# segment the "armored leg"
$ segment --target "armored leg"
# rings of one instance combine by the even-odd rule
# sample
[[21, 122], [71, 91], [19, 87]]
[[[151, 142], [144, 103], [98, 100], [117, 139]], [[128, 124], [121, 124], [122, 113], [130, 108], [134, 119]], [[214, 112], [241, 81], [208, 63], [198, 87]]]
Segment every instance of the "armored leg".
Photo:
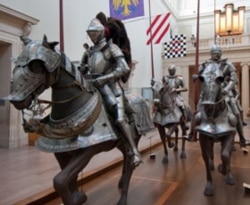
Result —
[[140, 154], [134, 141], [134, 139], [131, 132], [130, 127], [125, 118], [124, 105], [123, 99], [122, 96], [120, 96], [118, 101], [120, 102], [118, 104], [117, 123], [123, 134], [123, 135], [129, 143], [132, 148], [133, 153], [134, 157], [133, 162], [135, 166], [139, 166], [138, 165], [143, 162], [142, 161]]
[[240, 101], [236, 101], [236, 105], [239, 111], [242, 122], [243, 126], [246, 126], [248, 124], [244, 121], [243, 114], [243, 110], [239, 102]]
[[237, 125], [237, 130], [239, 137], [240, 142], [239, 140], [239, 142], [241, 147], [245, 147], [246, 145], [246, 140], [244, 136], [243, 129], [243, 125], [241, 119], [239, 119]]
[[231, 101], [229, 101], [229, 104], [231, 108], [237, 119], [237, 130], [239, 137], [239, 143], [241, 147], [245, 147], [246, 145], [246, 140], [244, 136], [243, 127], [243, 125], [239, 110], [236, 104]]
[[248, 124], [244, 121], [243, 115], [243, 111], [240, 111], [241, 121], [242, 119], [242, 125], [245, 126]]

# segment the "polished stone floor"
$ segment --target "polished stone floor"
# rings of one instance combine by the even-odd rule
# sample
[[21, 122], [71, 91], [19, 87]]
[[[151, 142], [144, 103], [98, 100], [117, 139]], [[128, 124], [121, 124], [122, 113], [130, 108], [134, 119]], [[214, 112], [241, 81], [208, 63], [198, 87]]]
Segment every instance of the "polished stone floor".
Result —
[[[237, 184], [234, 188], [218, 187], [216, 191], [220, 194], [221, 189], [225, 189], [228, 195], [228, 199], [231, 199], [234, 194], [236, 194], [232, 200], [227, 200], [225, 204], [222, 200], [218, 200], [222, 203], [213, 203], [211, 199], [204, 198], [202, 193], [204, 186], [204, 169], [199, 147], [199, 143], [195, 142], [191, 143], [187, 143], [187, 159], [183, 160], [179, 159], [178, 154], [172, 154], [172, 150], [169, 151], [170, 159], [169, 165], [163, 167], [161, 160], [163, 150], [161, 146], [157, 146], [156, 150], [149, 149], [147, 148], [160, 143], [158, 132], [154, 131], [142, 137], [139, 146], [141, 150], [148, 150], [143, 155], [144, 163], [136, 169], [132, 179], [130, 189], [132, 193], [129, 198], [129, 204], [141, 204], [147, 205], [158, 204], [165, 204], [166, 200], [168, 205], [175, 204], [176, 197], [180, 198], [179, 192], [184, 195], [183, 201], [179, 201], [178, 205], [185, 204], [195, 204], [195, 198], [198, 197], [199, 201], [202, 197], [202, 204], [208, 204], [219, 205], [223, 204], [232, 205], [242, 204], [240, 205], [250, 204], [250, 200], [249, 196], [245, 196], [242, 184], [244, 181], [250, 183], [250, 151], [248, 155], [243, 154], [238, 145], [232, 161], [232, 166], [238, 180]], [[52, 191], [52, 180], [55, 175], [59, 171], [59, 167], [53, 155], [36, 150], [33, 146], [26, 146], [21, 148], [8, 150], [9, 149], [0, 149], [0, 160], [1, 164], [0, 169], [0, 205], [27, 204], [27, 199], [31, 201], [34, 197], [38, 197], [41, 193], [45, 194]], [[121, 159], [121, 153], [115, 149], [112, 151], [100, 154], [94, 157], [86, 168], [82, 173], [82, 177], [98, 170], [107, 164]], [[85, 204], [99, 204], [95, 194], [102, 194], [105, 190], [105, 185], [112, 189], [116, 189], [120, 171], [118, 167], [114, 172], [114, 174], [108, 186], [104, 180], [99, 186], [88, 183], [85, 188], [89, 191], [91, 200]], [[244, 127], [244, 132], [247, 139], [250, 140], [250, 120], [247, 119], [248, 125]], [[148, 200], [145, 189], [157, 189], [152, 192], [156, 195]], [[150, 152], [156, 152], [156, 160], [149, 159]], [[139, 195], [145, 200], [137, 199], [137, 203], [131, 202]], [[115, 190], [114, 201], [119, 196], [119, 192]], [[157, 199], [158, 203], [147, 203], [147, 200], [151, 202]], [[217, 175], [215, 182], [217, 185], [217, 179], [222, 180]], [[193, 184], [193, 182], [200, 184], [200, 186]], [[188, 196], [188, 201], [184, 200]], [[237, 142], [238, 137], [234, 138]], [[137, 192], [133, 192], [134, 188]]]

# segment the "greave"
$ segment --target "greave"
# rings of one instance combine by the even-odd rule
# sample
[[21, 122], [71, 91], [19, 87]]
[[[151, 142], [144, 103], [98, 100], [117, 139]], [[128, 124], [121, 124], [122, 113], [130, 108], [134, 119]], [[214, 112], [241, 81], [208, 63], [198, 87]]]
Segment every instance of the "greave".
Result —
[[134, 154], [138, 155], [139, 157], [140, 155], [135, 144], [132, 134], [130, 129], [129, 124], [124, 121], [118, 121], [117, 123], [123, 134], [130, 144], [132, 148]]
[[243, 146], [245, 145], [246, 141], [245, 137], [244, 136], [243, 127], [242, 122], [239, 118], [237, 125], [237, 130], [240, 140], [240, 145]]

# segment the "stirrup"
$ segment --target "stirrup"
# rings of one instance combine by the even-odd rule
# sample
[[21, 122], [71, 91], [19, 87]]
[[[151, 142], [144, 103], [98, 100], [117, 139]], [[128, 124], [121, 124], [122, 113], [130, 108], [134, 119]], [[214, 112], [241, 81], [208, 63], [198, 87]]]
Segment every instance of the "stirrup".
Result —
[[143, 163], [142, 159], [141, 158], [138, 154], [133, 154], [133, 163], [135, 167], [139, 166], [142, 162]]
[[191, 142], [195, 141], [193, 139], [193, 134], [187, 134], [189, 135], [184, 135], [183, 138], [188, 141]]

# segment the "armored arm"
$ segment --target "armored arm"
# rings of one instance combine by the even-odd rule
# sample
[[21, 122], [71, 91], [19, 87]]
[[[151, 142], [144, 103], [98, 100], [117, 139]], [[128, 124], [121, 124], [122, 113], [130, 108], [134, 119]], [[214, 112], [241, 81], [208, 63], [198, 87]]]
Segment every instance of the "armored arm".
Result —
[[224, 70], [223, 68], [223, 73], [225, 78], [227, 77], [229, 78], [228, 81], [225, 86], [224, 89], [225, 94], [228, 93], [237, 85], [238, 81], [237, 74], [236, 75], [236, 70], [232, 63], [227, 63], [225, 66]]
[[177, 89], [176, 90], [177, 94], [179, 92], [186, 92], [187, 91], [187, 87], [185, 85], [184, 81], [183, 76], [177, 76], [178, 84], [179, 85]]
[[88, 71], [89, 69], [88, 62], [88, 55], [87, 51], [85, 51], [82, 56], [80, 65], [79, 69], [84, 76]]
[[175, 84], [171, 91], [171, 93], [177, 93], [177, 94], [181, 92], [186, 92], [187, 90], [187, 88], [185, 86], [184, 81], [182, 76], [176, 76], [175, 79]]
[[111, 44], [110, 47], [111, 57], [114, 61], [114, 67], [110, 73], [106, 74], [96, 79], [96, 84], [97, 86], [101, 86], [105, 84], [110, 81], [114, 81], [117, 80], [126, 75], [130, 72], [130, 69], [128, 65], [125, 60], [124, 56], [122, 52], [118, 46], [114, 44]]

